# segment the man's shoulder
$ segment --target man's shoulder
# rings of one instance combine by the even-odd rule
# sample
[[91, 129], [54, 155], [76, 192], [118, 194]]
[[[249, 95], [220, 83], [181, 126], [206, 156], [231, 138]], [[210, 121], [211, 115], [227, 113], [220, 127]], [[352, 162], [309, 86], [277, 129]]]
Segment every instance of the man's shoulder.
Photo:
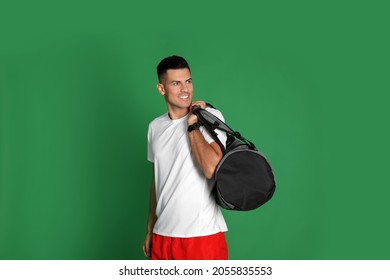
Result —
[[168, 114], [169, 113], [165, 113], [161, 115], [152, 120], [149, 124], [149, 126], [159, 125], [163, 122], [167, 121], [169, 119]]
[[212, 107], [206, 107], [205, 110], [211, 113], [215, 116], [219, 118], [220, 120], [224, 121], [224, 119], [223, 115], [220, 110], [217, 109]]

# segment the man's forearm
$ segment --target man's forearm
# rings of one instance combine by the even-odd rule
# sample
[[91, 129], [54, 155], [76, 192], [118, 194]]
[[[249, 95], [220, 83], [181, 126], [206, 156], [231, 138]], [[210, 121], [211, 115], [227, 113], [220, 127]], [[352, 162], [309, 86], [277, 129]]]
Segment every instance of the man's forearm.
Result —
[[[149, 210], [147, 226], [147, 233], [152, 233], [154, 225], [157, 219], [156, 214], [156, 203], [157, 205], [156, 198], [155, 183], [153, 174], [152, 183], [151, 181], [150, 190]], [[153, 167], [153, 173], [154, 173], [154, 165]]]
[[194, 156], [195, 160], [200, 168], [208, 179], [211, 179], [214, 175], [216, 167], [221, 159], [222, 157], [222, 152], [219, 146], [216, 142], [212, 142], [211, 144], [207, 143], [202, 134], [199, 130], [194, 130], [189, 133], [189, 138], [193, 156]]

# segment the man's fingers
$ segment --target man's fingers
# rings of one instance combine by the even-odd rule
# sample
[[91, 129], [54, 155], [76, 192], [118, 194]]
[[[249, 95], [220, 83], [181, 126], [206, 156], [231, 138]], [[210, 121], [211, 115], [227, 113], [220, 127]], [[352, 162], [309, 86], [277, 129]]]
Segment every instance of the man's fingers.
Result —
[[149, 246], [148, 246], [144, 244], [143, 246], [143, 250], [145, 257], [149, 258], [150, 256]]
[[192, 108], [197, 105], [201, 107], [202, 109], [206, 108], [206, 103], [203, 101], [194, 101], [196, 102], [192, 102]]

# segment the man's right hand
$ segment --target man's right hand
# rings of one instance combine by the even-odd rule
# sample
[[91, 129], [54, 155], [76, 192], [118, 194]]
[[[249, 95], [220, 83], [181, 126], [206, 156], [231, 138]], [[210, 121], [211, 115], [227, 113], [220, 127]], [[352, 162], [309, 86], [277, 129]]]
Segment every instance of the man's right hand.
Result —
[[147, 235], [146, 236], [142, 247], [145, 257], [149, 258], [151, 257], [151, 253], [152, 237], [152, 233], [147, 233]]

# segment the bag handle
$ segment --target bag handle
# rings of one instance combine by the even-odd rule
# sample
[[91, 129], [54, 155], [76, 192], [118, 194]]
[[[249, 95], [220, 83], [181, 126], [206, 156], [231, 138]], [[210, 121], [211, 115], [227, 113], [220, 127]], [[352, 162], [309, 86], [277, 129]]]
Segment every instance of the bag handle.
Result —
[[[212, 114], [208, 115], [207, 113], [205, 117], [205, 112], [209, 113], [208, 112], [200, 107], [200, 106], [196, 105], [193, 109], [193, 114], [195, 114], [198, 118], [198, 120], [205, 128], [209, 133], [213, 139], [220, 147], [224, 155], [226, 151], [225, 147], [219, 139], [215, 130], [219, 125], [218, 123], [219, 119]], [[212, 120], [208, 120], [207, 121], [206, 116], [210, 119]]]
[[[193, 114], [197, 116], [199, 121], [206, 129], [210, 134], [216, 143], [220, 146], [223, 153], [225, 153], [226, 149], [219, 139], [214, 129], [219, 129], [225, 132], [230, 136], [238, 139], [249, 146], [253, 150], [257, 150], [254, 144], [245, 138], [237, 131], [232, 130], [227, 124], [211, 113], [203, 109], [199, 106], [194, 106], [193, 110]], [[207, 107], [215, 108], [210, 104], [206, 102]]]

